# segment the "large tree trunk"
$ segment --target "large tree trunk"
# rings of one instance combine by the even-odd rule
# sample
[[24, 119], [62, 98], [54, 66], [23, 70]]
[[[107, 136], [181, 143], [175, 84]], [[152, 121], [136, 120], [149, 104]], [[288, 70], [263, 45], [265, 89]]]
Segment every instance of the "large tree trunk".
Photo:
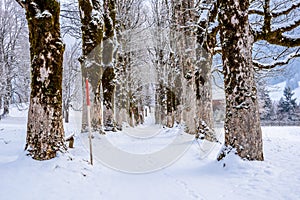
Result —
[[31, 89], [30, 104], [28, 114], [27, 136], [26, 143], [26, 148], [34, 159], [41, 160], [46, 160], [55, 157], [57, 152], [65, 148], [64, 143], [64, 134], [62, 114], [62, 67], [64, 47], [60, 35], [60, 26], [59, 22], [60, 6], [59, 2], [55, 0], [41, 1], [35, 0], [29, 1], [18, 1], [20, 5], [26, 9], [26, 15], [28, 23], [29, 33], [29, 39], [31, 46], [30, 50], [31, 60]]
[[[197, 114], [196, 121], [199, 133], [204, 135], [207, 140], [212, 141], [217, 141], [216, 136], [214, 130], [213, 132], [214, 126], [213, 112], [212, 99], [212, 75], [211, 71], [212, 61], [212, 54], [209, 52], [201, 52], [199, 60], [199, 68], [196, 73], [196, 93], [197, 105], [196, 109]], [[202, 51], [206, 51], [203, 47]]]
[[104, 0], [104, 20], [105, 32], [103, 40], [103, 64], [104, 69], [102, 81], [103, 88], [104, 94], [103, 92], [104, 102], [104, 126], [109, 127], [114, 131], [116, 131], [115, 105], [115, 97], [114, 99], [115, 93], [115, 57], [116, 59], [115, 50], [115, 46], [116, 42], [115, 33], [116, 15], [115, 0]]
[[242, 158], [250, 160], [263, 160], [263, 156], [262, 133], [260, 125], [256, 88], [254, 80], [254, 72], [252, 60], [252, 47], [254, 39], [251, 33], [250, 26], [248, 20], [248, 14], [249, 0], [243, 1], [244, 2], [233, 0], [221, 0], [219, 5], [220, 11], [219, 16], [219, 20], [221, 27], [220, 34], [221, 38], [224, 78], [225, 85], [226, 103], [225, 138], [225, 145], [218, 159], [220, 159], [227, 155], [229, 152], [234, 151]]
[[174, 26], [173, 30], [175, 31], [173, 39], [174, 39], [177, 58], [178, 59], [176, 65], [180, 66], [180, 75], [176, 79], [176, 84], [181, 86], [181, 88], [176, 87], [177, 96], [180, 101], [180, 107], [181, 107], [178, 111], [180, 114], [180, 121], [184, 122], [186, 126], [186, 132], [193, 134], [197, 133], [195, 120], [196, 116], [196, 96], [195, 77], [194, 73], [195, 69], [196, 47], [196, 40], [195, 33], [191, 24], [195, 23], [194, 5], [193, 1], [183, 0], [185, 1], [173, 1], [173, 14]]
[[[103, 69], [102, 65], [103, 25], [103, 18], [101, 1], [97, 0], [85, 1], [87, 0], [78, 0], [79, 5], [82, 27], [81, 26], [82, 34], [82, 56], [80, 59], [82, 72], [83, 84], [83, 94], [86, 94], [84, 85], [85, 83], [85, 79], [88, 78], [91, 90], [90, 92], [91, 98], [91, 123], [93, 131], [98, 131], [102, 133], [103, 129], [103, 102], [102, 81]], [[82, 126], [82, 132], [87, 131], [87, 112], [85, 98], [83, 98]]]
[[213, 54], [213, 50], [215, 46], [215, 35], [210, 36], [207, 31], [207, 27], [208, 25], [207, 21], [201, 21], [198, 23], [197, 36], [197, 62], [196, 67], [197, 65], [195, 76], [196, 86], [197, 112], [196, 116], [196, 121], [198, 129], [198, 134], [204, 134], [205, 139], [212, 141], [217, 141], [216, 135], [213, 129], [214, 129], [213, 109], [212, 102], [212, 76], [211, 69], [212, 71]]

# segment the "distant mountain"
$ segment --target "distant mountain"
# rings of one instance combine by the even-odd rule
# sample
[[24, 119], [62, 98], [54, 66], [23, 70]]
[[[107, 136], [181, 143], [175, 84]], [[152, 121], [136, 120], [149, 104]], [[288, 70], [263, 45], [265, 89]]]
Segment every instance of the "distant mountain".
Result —
[[276, 85], [283, 82], [286, 82], [286, 86], [284, 87], [289, 87], [294, 90], [295, 89], [299, 87], [300, 77], [300, 58], [296, 59], [291, 63], [288, 65], [284, 67], [281, 67], [282, 70], [276, 74], [272, 77], [268, 78], [268, 85]]
[[[286, 81], [279, 83], [275, 85], [272, 85], [268, 86], [268, 91], [270, 92], [269, 94], [272, 101], [276, 101], [278, 102], [283, 95], [284, 88], [286, 87], [287, 83]], [[296, 103], [297, 101], [297, 105], [300, 101], [300, 88], [299, 86], [296, 88], [292, 89], [294, 93], [293, 98], [297, 98]], [[297, 84], [300, 85], [300, 81], [298, 81]]]

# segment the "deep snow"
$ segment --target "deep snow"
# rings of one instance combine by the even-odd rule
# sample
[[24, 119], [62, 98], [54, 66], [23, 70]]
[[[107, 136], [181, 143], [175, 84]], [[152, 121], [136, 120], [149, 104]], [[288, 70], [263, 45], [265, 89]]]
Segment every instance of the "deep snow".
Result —
[[[56, 158], [49, 161], [34, 161], [23, 151], [26, 135], [26, 111], [20, 112], [13, 108], [10, 116], [0, 121], [0, 200], [26, 199], [30, 200], [53, 199], [68, 199], [72, 200], [83, 199], [115, 199], [145, 200], [160, 199], [164, 200], [201, 199], [207, 200], [224, 199], [300, 199], [300, 127], [263, 127], [264, 150], [265, 162], [250, 162], [242, 161], [234, 155], [221, 162], [216, 162], [215, 158], [220, 146], [200, 142], [200, 146], [190, 138], [191, 144], [181, 158], [171, 165], [163, 169], [150, 173], [144, 173], [136, 174], [120, 172], [104, 166], [97, 155], [102, 152], [94, 152], [94, 166], [89, 165], [89, 153], [84, 141], [85, 135], [77, 132], [77, 128], [74, 124], [78, 124], [78, 119], [65, 126], [66, 135], [71, 134], [74, 130], [76, 135], [74, 149], [69, 149], [67, 153], [61, 154]], [[151, 125], [151, 118], [149, 123], [134, 129], [126, 128], [124, 132], [112, 133], [102, 137], [96, 134], [93, 143], [95, 148], [99, 141], [104, 137], [119, 148], [131, 153], [144, 154], [155, 152], [163, 148], [179, 133], [180, 127], [173, 129], [164, 129]], [[145, 131], [142, 138], [135, 134], [150, 129], [154, 130], [148, 133], [149, 139]], [[152, 133], [156, 133], [154, 138], [150, 138]], [[119, 160], [126, 162], [123, 158]]]

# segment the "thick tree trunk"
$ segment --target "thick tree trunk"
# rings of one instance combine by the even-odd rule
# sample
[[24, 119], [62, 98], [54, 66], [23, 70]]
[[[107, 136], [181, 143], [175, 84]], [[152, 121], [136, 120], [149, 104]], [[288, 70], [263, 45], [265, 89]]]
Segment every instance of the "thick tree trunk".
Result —
[[198, 134], [204, 134], [205, 139], [212, 141], [217, 141], [216, 135], [214, 131], [213, 107], [212, 104], [212, 75], [211, 71], [212, 69], [213, 55], [213, 51], [215, 44], [215, 37], [213, 36], [210, 37], [207, 32], [207, 28], [208, 24], [206, 21], [201, 21], [198, 23], [197, 36], [197, 42], [198, 46], [197, 51], [197, 62], [196, 66], [197, 66], [195, 75], [196, 87], [197, 111], [196, 118], [196, 122], [198, 130]]
[[[103, 128], [103, 100], [102, 85], [101, 81], [102, 81], [103, 70], [102, 66], [103, 24], [104, 24], [103, 19], [102, 8], [101, 1], [97, 0], [85, 1], [87, 0], [78, 0], [79, 5], [82, 27], [81, 26], [82, 34], [82, 57], [79, 59], [81, 63], [83, 83], [83, 94], [86, 94], [85, 89], [85, 79], [88, 78], [91, 90], [90, 92], [91, 98], [91, 123], [93, 131], [100, 131], [102, 134]], [[87, 131], [87, 112], [85, 98], [83, 98], [82, 126], [82, 132]]]
[[104, 72], [102, 80], [104, 95], [103, 93], [104, 99], [104, 126], [112, 128], [112, 130], [116, 131], [115, 106], [115, 81], [114, 83], [115, 77], [115, 47], [116, 41], [115, 35], [116, 13], [115, 4], [115, 0], [104, 0], [104, 20], [105, 32], [103, 40], [103, 62]]
[[[217, 141], [216, 135], [213, 129], [214, 129], [213, 109], [212, 102], [212, 79], [211, 81], [212, 75], [211, 71], [212, 61], [212, 54], [208, 52], [201, 52], [199, 60], [199, 68], [196, 74], [196, 92], [197, 106], [196, 123], [200, 134], [204, 134], [205, 138], [210, 141]], [[206, 51], [204, 48], [202, 51]]]
[[157, 67], [157, 76], [158, 84], [156, 90], [156, 107], [155, 111], [156, 113], [156, 124], [167, 125], [167, 86], [165, 82], [166, 75], [165, 70], [166, 66], [164, 63], [163, 59], [164, 55], [163, 56], [163, 51], [160, 46], [162, 42], [161, 40], [161, 36], [158, 36], [158, 44], [159, 44], [157, 52], [156, 51], [157, 64], [156, 69]]
[[254, 80], [254, 71], [252, 61], [252, 47], [254, 39], [251, 33], [250, 26], [248, 20], [248, 13], [249, 1], [221, 0], [220, 5], [219, 21], [221, 26], [220, 34], [221, 38], [224, 78], [225, 85], [226, 103], [225, 138], [225, 145], [219, 157], [220, 160], [231, 151], [235, 151], [242, 158], [250, 160], [263, 160], [263, 154], [262, 133], [260, 125], [256, 88]]
[[59, 2], [55, 0], [41, 1], [33, 1], [18, 1], [26, 10], [26, 15], [28, 23], [29, 33], [29, 39], [31, 46], [30, 52], [31, 58], [31, 89], [30, 104], [28, 114], [26, 148], [34, 159], [41, 160], [45, 160], [50, 159], [56, 156], [57, 151], [65, 149], [64, 140], [64, 134], [62, 114], [62, 67], [64, 47], [60, 35], [60, 26], [59, 22], [60, 6]]
[[194, 5], [193, 1], [183, 0], [185, 1], [173, 1], [173, 14], [174, 26], [173, 30], [175, 31], [173, 39], [174, 39], [177, 59], [178, 59], [176, 65], [179, 65], [180, 69], [180, 75], [175, 79], [177, 85], [181, 85], [181, 89], [178, 87], [176, 87], [176, 91], [178, 98], [180, 101], [180, 109], [178, 109], [180, 120], [184, 122], [186, 126], [186, 132], [193, 134], [197, 133], [195, 120], [196, 116], [196, 96], [195, 77], [194, 73], [195, 69], [196, 47], [196, 40], [195, 33], [191, 24], [195, 23]]

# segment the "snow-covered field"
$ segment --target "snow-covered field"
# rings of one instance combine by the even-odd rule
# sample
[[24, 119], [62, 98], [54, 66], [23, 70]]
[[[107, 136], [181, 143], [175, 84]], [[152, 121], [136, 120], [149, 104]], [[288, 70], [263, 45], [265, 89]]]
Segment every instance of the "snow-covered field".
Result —
[[[188, 137], [183, 143], [177, 144], [176, 150], [182, 147], [183, 156], [171, 165], [162, 169], [149, 173], [125, 173], [126, 168], [115, 170], [105, 166], [101, 154], [102, 149], [97, 147], [105, 139], [122, 150], [132, 154], [149, 155], [166, 147], [178, 136], [182, 135], [180, 127], [172, 129], [165, 129], [151, 125], [151, 120], [145, 125], [134, 129], [126, 128], [123, 132], [113, 133], [106, 136], [94, 135], [93, 143], [94, 151], [94, 166], [89, 165], [89, 152], [85, 141], [86, 135], [76, 132], [75, 147], [67, 152], [50, 161], [34, 161], [23, 151], [26, 135], [26, 111], [20, 112], [13, 108], [10, 117], [0, 120], [0, 200], [7, 200], [26, 199], [30, 200], [53, 199], [76, 200], [84, 199], [95, 200], [102, 199], [115, 200], [119, 199], [140, 200], [165, 199], [176, 200], [201, 199], [205, 200], [226, 199], [288, 199], [295, 200], [300, 199], [300, 127], [263, 127], [264, 148], [265, 162], [243, 162], [234, 155], [221, 162], [216, 162], [215, 157], [221, 145], [212, 146], [204, 143], [199, 144]], [[133, 162], [129, 157], [121, 157], [117, 154], [112, 153], [113, 161], [119, 161], [119, 168], [126, 166], [126, 162]], [[71, 124], [65, 126], [67, 136], [76, 130], [75, 121]], [[143, 167], [143, 163], [138, 163]]]

